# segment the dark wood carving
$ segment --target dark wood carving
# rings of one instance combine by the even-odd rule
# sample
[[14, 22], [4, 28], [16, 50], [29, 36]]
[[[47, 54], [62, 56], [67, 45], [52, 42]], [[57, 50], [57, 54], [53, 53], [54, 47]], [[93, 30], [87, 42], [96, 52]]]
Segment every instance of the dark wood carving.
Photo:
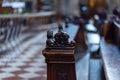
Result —
[[49, 30], [47, 33], [47, 37], [46, 46], [47, 48], [50, 47], [54, 46], [54, 40], [53, 35], [53, 31]]
[[68, 42], [69, 35], [63, 31], [63, 29], [62, 25], [59, 25], [59, 29], [58, 33], [56, 33], [54, 37], [55, 39], [55, 46], [59, 47], [60, 46], [68, 46], [69, 44], [69, 40]]
[[49, 30], [47, 33], [47, 38], [46, 45], [46, 49], [69, 49], [71, 46], [71, 48], [75, 46], [75, 42], [74, 41], [70, 41], [69, 43], [69, 36], [65, 31], [64, 33], [63, 27], [60, 23], [58, 27], [59, 28], [58, 33], [57, 32], [54, 36], [53, 33], [53, 31]]
[[54, 35], [53, 36], [53, 31], [49, 30], [47, 33], [46, 47], [44, 51], [43, 49], [43, 54], [45, 57], [45, 58], [47, 65], [47, 80], [76, 80], [75, 62], [74, 55], [74, 50], [75, 42], [73, 41], [69, 41], [69, 36], [68, 34], [64, 32], [62, 25], [59, 25], [58, 28], [59, 28], [58, 32]]
[[104, 29], [104, 35], [105, 39], [108, 43], [112, 43], [119, 46], [120, 42], [120, 35], [119, 37], [120, 31], [120, 19], [118, 17], [114, 16], [113, 16], [109, 22], [105, 24]]

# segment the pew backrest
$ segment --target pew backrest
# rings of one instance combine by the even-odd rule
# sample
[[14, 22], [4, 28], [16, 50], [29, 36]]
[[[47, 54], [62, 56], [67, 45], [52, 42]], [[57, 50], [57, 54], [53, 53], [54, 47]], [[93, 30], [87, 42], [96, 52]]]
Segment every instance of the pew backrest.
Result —
[[74, 40], [79, 29], [79, 26], [77, 25], [75, 25], [71, 23], [69, 23], [67, 29], [66, 27], [65, 31], [70, 37], [69, 40], [70, 41]]

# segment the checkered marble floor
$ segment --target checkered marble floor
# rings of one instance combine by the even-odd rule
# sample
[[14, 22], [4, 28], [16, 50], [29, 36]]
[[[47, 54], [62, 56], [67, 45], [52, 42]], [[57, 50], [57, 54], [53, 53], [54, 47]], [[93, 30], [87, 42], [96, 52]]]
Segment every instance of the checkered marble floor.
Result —
[[47, 75], [46, 74], [46, 65], [44, 57], [42, 54], [42, 51], [45, 47], [46, 35], [46, 31], [41, 31], [43, 32], [37, 32], [37, 34], [26, 41], [22, 42], [19, 46], [14, 48], [13, 50], [9, 51], [8, 52], [4, 54], [0, 54], [0, 80], [46, 80]]

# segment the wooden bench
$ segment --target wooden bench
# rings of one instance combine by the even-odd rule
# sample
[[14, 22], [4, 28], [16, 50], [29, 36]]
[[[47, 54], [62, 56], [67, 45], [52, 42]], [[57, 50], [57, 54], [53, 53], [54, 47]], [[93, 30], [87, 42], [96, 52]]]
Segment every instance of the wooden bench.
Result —
[[[70, 44], [69, 46], [69, 44], [63, 45], [65, 44], [66, 40], [65, 38], [62, 42], [61, 40], [63, 39], [58, 40], [58, 42], [55, 41], [58, 39], [57, 37], [56, 39], [56, 35], [59, 36], [61, 35], [58, 35], [62, 33], [58, 33], [61, 32], [60, 27], [58, 31], [59, 31], [59, 32], [54, 36], [55, 40], [54, 42], [53, 37], [52, 35], [50, 39], [50, 35], [48, 35], [48, 39], [46, 43], [47, 45], [46, 44], [46, 48], [47, 49], [43, 50], [43, 55], [45, 56], [47, 65], [47, 80], [60, 80], [58, 79], [65, 80], [88, 80], [89, 78], [89, 60], [90, 56], [88, 52], [85, 52], [81, 54], [80, 50], [77, 49], [73, 47], [74, 43], [74, 42], [70, 42], [70, 41], [72, 40], [76, 40], [74, 39], [78, 37], [75, 36], [79, 34], [77, 33], [81, 33], [83, 32], [79, 32], [82, 30], [79, 31], [79, 26], [71, 24], [69, 24], [68, 28], [65, 29], [65, 31], [69, 34], [70, 38], [69, 40]], [[51, 31], [50, 34], [53, 34]], [[66, 38], [68, 39], [68, 37], [63, 37]], [[72, 43], [72, 47], [71, 45]], [[79, 55], [79, 59], [78, 57]], [[65, 39], [65, 42], [64, 41]], [[76, 51], [77, 50], [79, 51]]]
[[115, 19], [119, 19], [118, 21], [120, 20], [120, 19], [116, 17], [113, 17], [113, 20], [110, 21], [104, 25], [104, 37], [107, 43], [111, 43], [116, 45], [119, 46], [120, 44], [120, 34], [119, 36], [120, 32], [120, 22], [115, 21], [117, 20]]
[[59, 29], [57, 34], [53, 35], [53, 31], [48, 31], [47, 33], [46, 48], [47, 49], [43, 50], [43, 55], [45, 56], [47, 65], [47, 80], [71, 80], [69, 79], [74, 80], [76, 80], [75, 65], [74, 51], [75, 43], [73, 42], [69, 42], [69, 35], [64, 32], [63, 33], [63, 29], [62, 25], [59, 25]]
[[[66, 22], [65, 26], [66, 24], [66, 30], [65, 30], [70, 36], [70, 41], [72, 37], [73, 40], [75, 40], [76, 44], [76, 48], [78, 48], [82, 50], [87, 50], [88, 47], [87, 46], [84, 34], [85, 32], [85, 31], [84, 27], [86, 22], [85, 23], [85, 19], [84, 21], [83, 19], [79, 17], [75, 17], [75, 19], [73, 20], [70, 18], [71, 19], [67, 18], [65, 22]], [[69, 27], [68, 28], [68, 26], [69, 26]], [[74, 38], [73, 37], [74, 35]]]
[[120, 34], [119, 36], [120, 32], [120, 25], [119, 21], [116, 20], [117, 17], [113, 17], [109, 22], [105, 24], [104, 31], [104, 37], [101, 41], [100, 45], [101, 49], [102, 60], [103, 64], [103, 68], [105, 75], [105, 80], [119, 80], [120, 78], [120, 68], [119, 70], [120, 64], [120, 54], [119, 50], [120, 44]]
[[119, 74], [120, 76], [120, 68], [119, 70], [120, 66], [120, 53], [117, 46], [115, 45], [106, 43], [104, 39], [101, 41], [101, 50], [103, 65], [103, 67], [105, 75], [105, 80], [119, 80], [120, 78]]

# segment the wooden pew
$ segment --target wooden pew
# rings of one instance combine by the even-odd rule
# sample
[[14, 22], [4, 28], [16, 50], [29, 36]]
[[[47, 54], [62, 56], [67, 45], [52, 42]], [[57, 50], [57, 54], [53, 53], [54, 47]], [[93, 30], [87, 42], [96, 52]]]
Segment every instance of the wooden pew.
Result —
[[105, 75], [105, 80], [119, 80], [120, 78], [120, 69], [119, 71], [120, 63], [120, 59], [119, 61], [120, 55], [119, 47], [120, 45], [120, 35], [119, 37], [120, 31], [120, 25], [119, 18], [115, 17], [113, 17], [109, 22], [105, 24], [104, 29], [104, 37], [101, 41], [100, 45], [101, 49], [101, 52], [103, 64], [103, 68]]
[[46, 48], [47, 49], [43, 50], [43, 55], [45, 56], [47, 65], [47, 80], [76, 80], [75, 66], [74, 51], [75, 43], [73, 41], [69, 42], [69, 35], [63, 32], [63, 29], [61, 25], [59, 25], [59, 29], [57, 34], [53, 35], [53, 31], [48, 31], [47, 34]]
[[105, 74], [105, 79], [103, 80], [119, 80], [120, 78], [119, 74], [120, 76], [120, 68], [119, 70], [120, 66], [120, 55], [118, 47], [115, 45], [106, 43], [104, 39], [101, 41], [101, 52], [102, 56], [103, 66], [104, 73], [102, 74]]
[[[89, 76], [89, 53], [85, 52], [88, 54], [82, 54], [82, 57], [80, 53], [81, 52], [76, 52], [75, 49], [76, 49], [74, 45], [74, 41], [72, 42], [71, 42], [70, 41], [75, 39], [76, 36], [79, 29], [79, 27], [75, 25], [71, 24], [69, 24], [69, 27], [65, 30], [68, 34], [70, 37], [68, 41], [69, 42], [71, 43], [68, 44], [70, 45], [66, 45], [62, 44], [66, 42], [62, 41], [62, 39], [57, 41], [56, 43], [56, 39], [58, 39], [59, 39], [58, 37], [56, 38], [56, 34], [58, 36], [60, 33], [58, 33], [62, 31], [61, 30], [60, 26], [59, 28], [59, 31], [57, 34], [56, 33], [53, 39], [53, 36], [47, 35], [48, 38], [46, 44], [46, 48], [47, 49], [43, 50], [43, 54], [45, 57], [47, 65], [47, 80], [58, 80], [60, 79], [65, 80], [63, 79], [68, 80], [88, 80]], [[48, 33], [54, 35], [52, 34], [54, 33], [50, 32]], [[85, 73], [84, 73], [81, 71], [85, 71]], [[63, 40], [67, 41], [65, 39]], [[59, 45], [56, 44], [60, 43], [59, 44]], [[57, 74], [60, 73], [60, 75]], [[74, 28], [74, 32], [73, 30]], [[51, 40], [50, 38], [51, 36]], [[67, 37], [63, 37], [65, 38]], [[79, 55], [79, 59], [78, 57]], [[67, 38], [68, 40], [68, 37]]]
[[[82, 23], [81, 21], [80, 25], [76, 25], [71, 23], [67, 25], [69, 26], [65, 29], [65, 33], [66, 31], [68, 35], [69, 33], [70, 39], [68, 40], [72, 41], [70, 40], [75, 40], [76, 44], [75, 53], [74, 52], [75, 59], [76, 63], [75, 61], [76, 71], [76, 76], [77, 80], [88, 80], [89, 78], [89, 64], [90, 54], [87, 50], [86, 52], [87, 48], [87, 46], [85, 42], [84, 33], [84, 27], [83, 29], [84, 25], [83, 27]], [[84, 70], [84, 74], [83, 72]]]
[[104, 37], [107, 43], [111, 43], [117, 45], [119, 48], [120, 42], [120, 34], [119, 36], [120, 32], [120, 24], [119, 20], [120, 20], [118, 17], [113, 17], [112, 20], [107, 22], [104, 26], [104, 32], [103, 30], [104, 34]]
[[[88, 48], [86, 42], [85, 37], [84, 33], [85, 35], [85, 24], [87, 23], [86, 20], [83, 19], [83, 18], [75, 16], [76, 17], [71, 18], [69, 17], [65, 18], [65, 25], [66, 29], [65, 32], [67, 32], [71, 37], [69, 38], [73, 38], [73, 39], [76, 43], [76, 48], [78, 48], [82, 50], [87, 50]], [[73, 37], [74, 35], [74, 39]], [[74, 19], [73, 20], [73, 18], [74, 18]]]

